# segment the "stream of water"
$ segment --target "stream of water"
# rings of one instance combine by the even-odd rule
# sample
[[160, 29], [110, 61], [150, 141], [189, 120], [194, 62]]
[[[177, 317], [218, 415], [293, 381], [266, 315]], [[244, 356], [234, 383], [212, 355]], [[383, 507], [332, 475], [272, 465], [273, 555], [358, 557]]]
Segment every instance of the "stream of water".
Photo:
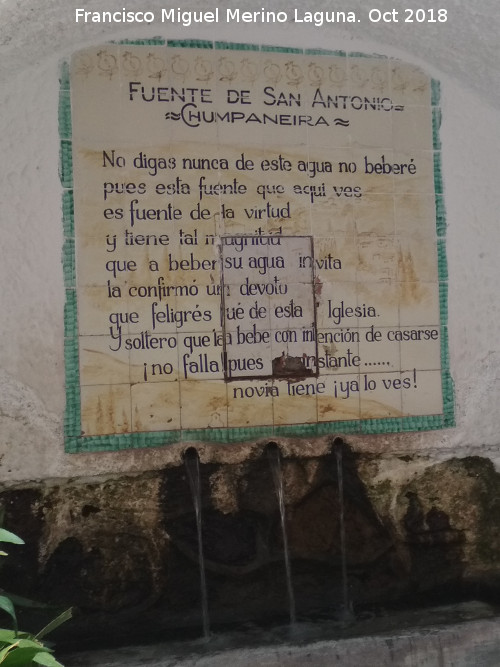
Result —
[[201, 482], [200, 475], [199, 456], [197, 452], [193, 447], [185, 451], [184, 462], [188, 478], [195, 510], [197, 533], [200, 580], [203, 634], [204, 638], [208, 640], [210, 636], [210, 628], [208, 606], [208, 599], [203, 548], [202, 523], [201, 500]]
[[345, 519], [345, 508], [344, 499], [343, 476], [342, 441], [334, 443], [334, 450], [336, 459], [339, 505], [339, 523], [340, 541], [341, 563], [342, 591], [342, 605], [343, 603], [342, 617], [345, 622], [352, 620], [352, 613], [348, 589], [347, 561], [346, 542]]
[[290, 622], [293, 626], [296, 622], [296, 609], [294, 592], [293, 588], [289, 548], [286, 526], [286, 513], [285, 509], [283, 479], [280, 451], [278, 446], [274, 443], [270, 443], [267, 448], [267, 452], [271, 469], [275, 489], [278, 499], [281, 523], [284, 557], [286, 576], [287, 591], [289, 603], [289, 608]]

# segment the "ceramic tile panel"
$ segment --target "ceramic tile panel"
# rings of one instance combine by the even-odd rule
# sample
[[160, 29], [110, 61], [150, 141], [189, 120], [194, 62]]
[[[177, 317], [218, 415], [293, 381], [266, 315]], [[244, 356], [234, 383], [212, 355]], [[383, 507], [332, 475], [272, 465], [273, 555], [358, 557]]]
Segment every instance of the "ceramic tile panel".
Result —
[[324, 422], [360, 420], [360, 378], [359, 373], [345, 374], [337, 375], [330, 375], [321, 378], [322, 386], [322, 393], [318, 394], [318, 422]]
[[274, 425], [279, 426], [293, 424], [308, 424], [317, 422], [317, 401], [318, 391], [322, 390], [323, 382], [319, 382], [320, 387], [314, 378], [312, 379], [302, 379], [301, 381], [282, 383], [280, 387], [280, 395], [273, 397], [273, 413]]
[[425, 427], [426, 415], [442, 416], [442, 425], [453, 423], [452, 400], [443, 401], [442, 377], [450, 375], [445, 330], [447, 322], [444, 202], [441, 189], [438, 126], [438, 85], [416, 66], [384, 57], [260, 47], [243, 51], [236, 45], [204, 44], [205, 48], [127, 43], [88, 48], [75, 54], [70, 65], [70, 109], [65, 88], [61, 134], [61, 178], [64, 189], [64, 267], [68, 299], [65, 318], [66, 334], [68, 450], [91, 449], [94, 436], [100, 448], [116, 449], [120, 434], [130, 435], [130, 446], [144, 446], [160, 437], [228, 442], [263, 431], [300, 435], [301, 424], [312, 434], [336, 433], [340, 422], [352, 432], [369, 426], [369, 432]]
[[80, 336], [80, 381], [82, 386], [99, 384], [104, 377], [110, 385], [130, 383], [130, 351], [125, 344], [126, 336], [119, 326], [114, 327], [114, 331], [107, 336]]
[[[181, 427], [185, 429], [216, 428], [226, 428], [228, 423], [227, 406], [227, 384], [221, 381], [209, 379], [205, 380], [194, 379], [180, 382], [180, 409]], [[209, 368], [203, 358], [197, 368], [200, 373]]]
[[130, 381], [132, 386], [136, 383], [159, 383], [176, 382], [180, 377], [184, 377], [184, 373], [180, 371], [179, 355], [183, 342], [180, 334], [166, 334], [152, 335], [147, 330], [138, 335], [132, 335], [125, 337], [124, 343], [125, 347], [130, 348], [129, 354], [130, 364]]
[[401, 369], [401, 352], [397, 334], [395, 332], [401, 331], [399, 327], [392, 328], [380, 327], [372, 327], [359, 330], [360, 340], [358, 348], [358, 353], [360, 358], [359, 367], [361, 373], [384, 373], [390, 371], [395, 371]]
[[131, 429], [131, 388], [130, 383], [125, 384], [107, 385], [102, 384], [96, 385], [81, 385], [81, 428], [83, 436], [89, 436], [128, 433]]
[[248, 428], [255, 426], [269, 424], [273, 424], [273, 396], [277, 396], [279, 391], [278, 387], [274, 385], [273, 381], [251, 381], [238, 380], [229, 384], [227, 397], [228, 405], [228, 427], [238, 427]]
[[80, 336], [91, 335], [108, 335], [110, 328], [115, 324], [109, 320], [114, 319], [108, 305], [107, 291], [102, 285], [80, 286], [77, 291], [79, 331]]
[[227, 380], [241, 377], [284, 377], [311, 373], [304, 368], [304, 357], [316, 355], [315, 335], [306, 340], [303, 330], [315, 331], [315, 297], [312, 237], [274, 235], [251, 237], [247, 236], [225, 237], [221, 238], [222, 288], [224, 295], [224, 329], [230, 340], [225, 345], [226, 376]]
[[157, 431], [180, 429], [180, 399], [179, 382], [161, 382], [154, 384], [149, 382], [143, 383], [139, 382], [132, 385], [131, 390], [132, 426], [132, 432]]
[[360, 419], [375, 419], [401, 417], [403, 400], [402, 395], [403, 388], [409, 386], [412, 381], [411, 373], [403, 374], [400, 373], [377, 372], [369, 374], [363, 373], [360, 377]]
[[308, 367], [317, 368], [321, 376], [333, 374], [341, 374], [350, 372], [358, 374], [361, 363], [361, 358], [359, 354], [361, 337], [358, 328], [342, 327], [327, 329], [317, 329], [317, 338], [318, 348], [316, 357], [312, 357], [307, 360]]

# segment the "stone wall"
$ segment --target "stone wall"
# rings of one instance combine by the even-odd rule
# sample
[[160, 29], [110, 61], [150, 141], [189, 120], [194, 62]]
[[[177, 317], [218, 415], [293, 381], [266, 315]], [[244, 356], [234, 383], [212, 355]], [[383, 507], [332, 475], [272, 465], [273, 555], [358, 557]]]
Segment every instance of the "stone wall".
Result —
[[[305, 458], [287, 457], [281, 460], [293, 588], [299, 620], [343, 617], [344, 609], [337, 454], [341, 453], [349, 604], [358, 618], [386, 609], [454, 602], [475, 598], [494, 602], [499, 595], [500, 549], [499, 476], [488, 459], [479, 457], [451, 458], [442, 462], [418, 456], [384, 457], [355, 453], [339, 439], [325, 456]], [[136, 475], [97, 480], [33, 485], [28, 488], [4, 491], [0, 497], [7, 527], [20, 527], [28, 546], [18, 547], [3, 571], [12, 590], [60, 607], [76, 606], [80, 613], [60, 632], [59, 643], [76, 647], [127, 642], [133, 631], [141, 640], [201, 634], [201, 608], [197, 532], [193, 499], [184, 465]], [[265, 442], [258, 444], [244, 462], [230, 464], [200, 463], [203, 536], [210, 622], [213, 628], [239, 628], [249, 623], [263, 626], [287, 621], [289, 614], [280, 513]], [[381, 478], [381, 471], [403, 467], [406, 476], [398, 482]]]

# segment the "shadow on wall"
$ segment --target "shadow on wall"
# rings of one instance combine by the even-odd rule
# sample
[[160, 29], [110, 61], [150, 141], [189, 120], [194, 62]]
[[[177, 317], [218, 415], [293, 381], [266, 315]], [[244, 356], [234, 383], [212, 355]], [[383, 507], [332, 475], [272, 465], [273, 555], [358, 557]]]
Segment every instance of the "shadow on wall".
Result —
[[[10, 590], [63, 607], [74, 604], [79, 610], [77, 617], [60, 629], [54, 639], [64, 648], [77, 649], [199, 636], [201, 625], [197, 527], [192, 495], [184, 466], [153, 473], [90, 484], [69, 483], [62, 486], [4, 491], [0, 499], [5, 509], [5, 526], [21, 534], [28, 544], [17, 551], [15, 561], [7, 561], [2, 574]], [[356, 614], [399, 605], [454, 601], [472, 596], [497, 600], [500, 592], [500, 477], [489, 460], [476, 457], [452, 460], [429, 467], [399, 489], [389, 482], [376, 485], [359, 476], [369, 457], [354, 453], [342, 443], [342, 472], [345, 526], [345, 552], [349, 598]], [[235, 465], [200, 464], [202, 531], [211, 628], [237, 627], [250, 622], [262, 626], [289, 621], [289, 608], [279, 507], [269, 461], [264, 449], [254, 459]], [[340, 616], [343, 599], [339, 482], [334, 453], [320, 458], [281, 460], [291, 572], [298, 620]], [[34, 616], [44, 616], [44, 610], [32, 610], [25, 614], [24, 626]]]

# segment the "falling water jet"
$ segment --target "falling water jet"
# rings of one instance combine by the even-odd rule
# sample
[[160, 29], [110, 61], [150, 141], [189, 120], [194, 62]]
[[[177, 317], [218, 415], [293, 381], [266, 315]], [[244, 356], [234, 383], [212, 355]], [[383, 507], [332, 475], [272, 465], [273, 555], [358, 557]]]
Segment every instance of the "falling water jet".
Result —
[[344, 503], [343, 474], [343, 449], [344, 443], [341, 438], [335, 438], [332, 447], [336, 460], [338, 490], [339, 502], [339, 517], [341, 564], [342, 588], [342, 595], [343, 601], [341, 618], [342, 622], [346, 624], [353, 621], [354, 617], [348, 591], [347, 561], [346, 552], [345, 520]]
[[200, 583], [202, 610], [202, 615], [203, 637], [207, 641], [210, 637], [207, 589], [203, 548], [201, 506], [201, 487], [199, 463], [199, 456], [197, 451], [194, 447], [190, 447], [184, 453], [183, 457], [193, 500], [195, 511], [197, 529], [198, 555], [200, 578]]
[[296, 622], [296, 617], [295, 598], [293, 589], [290, 559], [286, 526], [286, 519], [281, 461], [281, 456], [280, 449], [276, 443], [271, 442], [266, 446], [266, 450], [272, 474], [275, 490], [278, 498], [281, 522], [284, 556], [286, 576], [287, 589], [289, 604], [290, 625], [294, 626]]

